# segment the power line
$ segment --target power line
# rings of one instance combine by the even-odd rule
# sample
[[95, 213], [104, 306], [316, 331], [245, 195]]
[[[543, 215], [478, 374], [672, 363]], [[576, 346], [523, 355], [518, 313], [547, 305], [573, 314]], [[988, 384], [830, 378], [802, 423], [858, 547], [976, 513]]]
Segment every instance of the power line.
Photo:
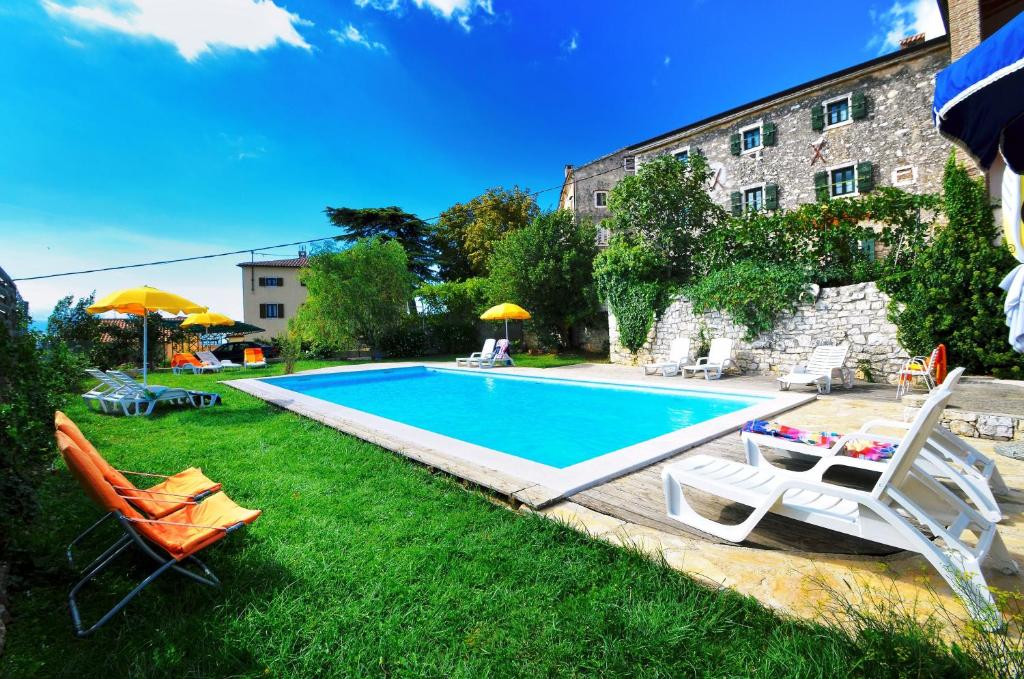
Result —
[[[271, 253], [263, 253], [259, 251], [313, 243], [328, 240], [336, 240], [339, 235], [333, 234], [328, 236], [275, 245], [245, 248], [245, 249], [201, 255], [140, 263], [65, 272], [50, 274], [12, 278], [14, 282], [48, 279], [76, 275], [121, 270], [202, 260], [249, 253], [267, 256], [275, 256]], [[576, 180], [583, 181], [597, 177], [621, 169], [617, 166], [613, 166], [608, 169]], [[553, 190], [563, 188], [561, 184], [527, 194], [531, 197], [535, 197]], [[420, 220], [424, 222], [431, 222], [440, 218], [441, 214]]]

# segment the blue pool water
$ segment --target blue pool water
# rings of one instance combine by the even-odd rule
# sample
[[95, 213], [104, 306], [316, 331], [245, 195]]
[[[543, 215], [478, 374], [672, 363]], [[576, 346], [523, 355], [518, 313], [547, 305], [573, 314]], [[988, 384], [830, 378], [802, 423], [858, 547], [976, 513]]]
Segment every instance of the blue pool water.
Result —
[[545, 378], [527, 378], [481, 371], [470, 372], [420, 367], [412, 367], [356, 372], [298, 376], [267, 380], [269, 384], [550, 466], [562, 468], [753, 405], [766, 398], [612, 385]]

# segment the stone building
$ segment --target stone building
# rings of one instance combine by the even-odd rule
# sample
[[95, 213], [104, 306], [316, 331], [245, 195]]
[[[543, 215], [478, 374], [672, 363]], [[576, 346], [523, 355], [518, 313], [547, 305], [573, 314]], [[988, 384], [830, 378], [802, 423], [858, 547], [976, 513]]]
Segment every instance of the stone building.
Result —
[[949, 64], [949, 39], [945, 36], [927, 41], [911, 41], [901, 50], [705, 119], [616, 151], [580, 167], [567, 167], [560, 205], [581, 217], [600, 220], [608, 216], [607, 196], [614, 184], [654, 157], [670, 154], [684, 160], [697, 152], [706, 158], [713, 174], [710, 184], [712, 197], [735, 215], [751, 209], [790, 209], [825, 196], [837, 197], [862, 194], [882, 185], [898, 186], [913, 192], [938, 192], [944, 163], [951, 146], [936, 131], [930, 117], [934, 74]]
[[[821, 198], [857, 195], [881, 186], [897, 186], [915, 193], [939, 192], [944, 163], [951, 146], [934, 128], [931, 109], [936, 74], [1024, 9], [1022, 0], [940, 0], [939, 5], [948, 34], [928, 41], [917, 35], [904, 41], [900, 50], [709, 117], [610, 153], [578, 167], [566, 166], [559, 205], [582, 218], [599, 221], [609, 216], [607, 195], [617, 182], [654, 157], [670, 153], [684, 160], [696, 152], [705, 156], [712, 170], [711, 193], [716, 200], [735, 215], [751, 209], [790, 209]], [[598, 244], [606, 245], [609, 234], [601, 229]]]
[[280, 336], [287, 330], [288, 322], [295, 314], [307, 297], [307, 289], [300, 283], [298, 274], [301, 268], [306, 266], [307, 258], [305, 250], [301, 250], [296, 258], [263, 261], [243, 262], [237, 265], [242, 268], [243, 319], [246, 323], [265, 328], [269, 337]]

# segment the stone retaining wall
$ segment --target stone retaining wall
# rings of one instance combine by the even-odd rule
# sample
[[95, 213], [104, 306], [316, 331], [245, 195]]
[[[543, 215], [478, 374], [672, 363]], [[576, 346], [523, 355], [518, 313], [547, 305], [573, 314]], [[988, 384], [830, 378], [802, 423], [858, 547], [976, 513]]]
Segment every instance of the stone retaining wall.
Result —
[[[1024, 440], [1024, 420], [1015, 415], [969, 411], [947, 406], [940, 421], [942, 425], [958, 436], [1002, 441], [1015, 440]], [[904, 420], [911, 421], [919, 414], [920, 408], [909, 404], [904, 410]]]
[[908, 355], [896, 341], [896, 327], [886, 316], [889, 299], [873, 282], [841, 287], [819, 289], [814, 285], [815, 302], [797, 306], [795, 312], [781, 316], [772, 332], [762, 334], [752, 341], [744, 340], [745, 328], [720, 312], [695, 315], [690, 302], [681, 296], [673, 302], [651, 330], [646, 343], [635, 356], [619, 344], [619, 335], [615, 316], [609, 311], [610, 358], [612, 363], [631, 365], [667, 359], [671, 341], [678, 336], [691, 337], [691, 358], [695, 358], [699, 331], [703, 324], [708, 339], [725, 336], [735, 340], [734, 358], [745, 374], [777, 374], [807, 360], [816, 345], [850, 343], [847, 365], [855, 370], [868, 365], [875, 380], [892, 382]]

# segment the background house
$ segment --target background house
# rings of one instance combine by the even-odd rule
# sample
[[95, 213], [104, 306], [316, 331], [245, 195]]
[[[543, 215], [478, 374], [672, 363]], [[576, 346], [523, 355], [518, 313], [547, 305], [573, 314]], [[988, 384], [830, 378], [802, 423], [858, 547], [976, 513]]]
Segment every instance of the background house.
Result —
[[303, 248], [295, 258], [264, 261], [243, 262], [238, 264], [242, 271], [243, 320], [247, 323], [265, 328], [269, 337], [281, 336], [287, 329], [289, 319], [295, 315], [299, 306], [307, 299], [307, 289], [299, 282], [299, 270], [307, 264], [307, 253]]

